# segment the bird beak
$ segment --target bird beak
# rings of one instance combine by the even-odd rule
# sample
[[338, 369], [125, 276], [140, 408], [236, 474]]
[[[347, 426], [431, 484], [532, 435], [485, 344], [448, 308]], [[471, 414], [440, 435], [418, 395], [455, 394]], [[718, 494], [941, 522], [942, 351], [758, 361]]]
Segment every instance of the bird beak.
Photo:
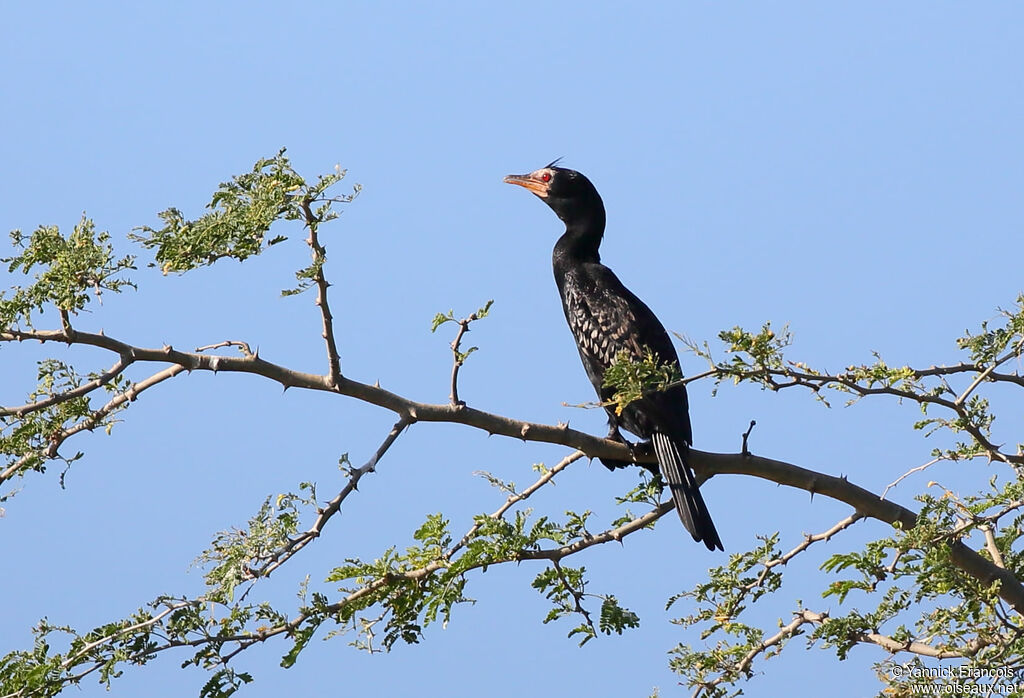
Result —
[[541, 198], [546, 198], [550, 188], [550, 182], [544, 182], [538, 173], [534, 172], [529, 174], [519, 175], [509, 175], [504, 178], [505, 183], [521, 186], [527, 189]]

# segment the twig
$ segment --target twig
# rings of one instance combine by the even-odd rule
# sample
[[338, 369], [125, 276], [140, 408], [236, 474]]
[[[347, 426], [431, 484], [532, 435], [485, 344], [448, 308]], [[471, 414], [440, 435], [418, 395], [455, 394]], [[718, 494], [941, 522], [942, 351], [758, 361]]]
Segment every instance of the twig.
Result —
[[993, 563], [1004, 570], [1006, 566], [1003, 557], [995, 539], [994, 531], [992, 525], [985, 525], [980, 527], [983, 532], [986, 542], [986, 547], [992, 558]]
[[366, 474], [374, 471], [380, 460], [410, 423], [407, 419], [403, 418], [396, 422], [384, 440], [367, 462], [362, 466], [350, 471], [348, 481], [341, 491], [323, 507], [319, 509], [317, 517], [309, 529], [293, 539], [285, 546], [266, 558], [264, 564], [256, 568], [249, 568], [247, 571], [249, 580], [268, 576], [312, 541], [321, 535], [329, 520], [340, 511], [341, 504], [352, 492], [357, 490], [360, 479]]
[[[731, 673], [750, 675], [750, 668], [754, 660], [760, 655], [790, 638], [800, 634], [800, 628], [804, 625], [824, 622], [828, 614], [824, 613], [820, 614], [805, 609], [795, 613], [793, 620], [784, 626], [774, 635], [763, 641], [756, 647], [748, 652], [740, 661], [735, 664]], [[703, 693], [727, 680], [727, 673], [723, 673], [712, 680], [697, 686], [693, 693], [691, 698], [697, 698]]]
[[469, 326], [472, 321], [477, 319], [475, 313], [468, 317], [458, 321], [459, 329], [454, 339], [450, 345], [453, 353], [453, 365], [451, 375], [451, 384], [450, 401], [452, 405], [464, 405], [465, 403], [460, 400], [458, 394], [458, 374], [461, 367], [465, 360], [466, 356], [460, 354], [460, 350], [461, 341], [465, 333], [469, 331]]
[[317, 295], [315, 303], [321, 311], [323, 331], [322, 336], [325, 341], [328, 361], [328, 371], [327, 376], [328, 384], [333, 387], [339, 383], [342, 377], [339, 353], [334, 332], [333, 318], [328, 301], [328, 289], [330, 285], [323, 274], [322, 266], [326, 257], [326, 249], [320, 244], [317, 231], [319, 220], [313, 212], [311, 206], [312, 201], [308, 197], [303, 199], [302, 206], [306, 226], [309, 232], [307, 243], [311, 249], [313, 264], [315, 269], [314, 278], [317, 288]]
[[248, 343], [243, 341], [229, 340], [196, 348], [195, 351], [198, 353], [215, 350], [221, 348], [232, 346], [239, 348], [241, 354], [245, 357], [251, 357], [255, 356]]
[[741, 453], [744, 455], [749, 455], [748, 444], [748, 439], [753, 429], [756, 425], [756, 420], [751, 420], [748, 428], [745, 433], [742, 434], [742, 448]]
[[[558, 464], [547, 470], [531, 485], [518, 493], [510, 494], [503, 505], [488, 516], [491, 520], [501, 519], [509, 509], [516, 504], [527, 499], [571, 464], [583, 458], [585, 454], [581, 451], [577, 451], [562, 459]], [[468, 544], [480, 529], [482, 523], [475, 523], [457, 544], [452, 546], [443, 556], [447, 559], [451, 559], [453, 555]]]
[[837, 523], [825, 532], [812, 535], [806, 534], [804, 540], [790, 551], [779, 557], [763, 563], [764, 568], [758, 578], [744, 587], [744, 592], [749, 592], [763, 584], [772, 568], [781, 565], [786, 565], [790, 560], [810, 547], [814, 543], [829, 540], [838, 533], [864, 518], [856, 512]]
[[551, 563], [564, 589], [573, 597], [574, 603], [575, 611], [583, 616], [587, 625], [596, 636], [596, 630], [589, 612], [582, 604], [584, 594], [575, 589], [566, 577], [558, 559], [552, 559]]
[[903, 474], [894, 481], [887, 485], [879, 497], [884, 500], [889, 490], [897, 485], [909, 476], [914, 473], [923, 471], [942, 460], [942, 458], [935, 458], [921, 465], [914, 467]]
[[673, 510], [674, 506], [671, 500], [667, 500], [654, 509], [620, 526], [557, 548], [520, 551], [517, 556], [517, 560], [534, 560], [538, 559], [559, 560], [594, 546], [612, 541], [620, 541], [625, 537], [649, 526], [666, 513]]
[[[454, 406], [463, 406], [465, 403], [458, 398], [458, 373], [470, 353], [474, 352], [476, 347], [469, 349], [466, 353], [460, 352], [461, 342], [466, 332], [470, 331], [470, 324], [476, 320], [480, 319], [478, 313], [474, 312], [467, 317], [456, 321], [460, 328], [450, 346], [453, 353], [453, 364], [451, 376], [451, 384], [450, 403]], [[491, 301], [484, 308], [485, 312], [490, 307]]]

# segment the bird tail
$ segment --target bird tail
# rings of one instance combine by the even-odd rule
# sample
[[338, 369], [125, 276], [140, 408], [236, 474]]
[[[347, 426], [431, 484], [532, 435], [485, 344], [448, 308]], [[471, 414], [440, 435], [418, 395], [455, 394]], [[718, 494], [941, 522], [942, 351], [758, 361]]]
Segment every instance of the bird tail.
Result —
[[703, 542], [709, 550], [724, 550], [720, 538], [701, 495], [694, 475], [687, 462], [688, 446], [685, 442], [678, 442], [662, 432], [652, 433], [652, 440], [662, 475], [669, 487], [675, 507], [685, 527], [695, 541]]

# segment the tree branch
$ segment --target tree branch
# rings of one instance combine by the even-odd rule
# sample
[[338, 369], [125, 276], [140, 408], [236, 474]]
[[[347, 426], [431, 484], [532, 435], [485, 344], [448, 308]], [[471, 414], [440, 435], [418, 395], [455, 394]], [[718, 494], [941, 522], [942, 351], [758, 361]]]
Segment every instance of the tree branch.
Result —
[[20, 406], [7, 408], [0, 406], [0, 417], [12, 415], [19, 418], [31, 413], [83, 396], [107, 384], [125, 371], [132, 362], [121, 357], [112, 367], [92, 380], [66, 392], [55, 394], [48, 397], [31, 403], [27, 403]]
[[[735, 673], [749, 676], [752, 663], [760, 655], [790, 638], [801, 633], [800, 629], [803, 625], [821, 623], [827, 618], [827, 614], [819, 614], [805, 609], [795, 613], [793, 620], [780, 628], [776, 634], [765, 640], [749, 652], [732, 668]], [[713, 680], [698, 685], [692, 695], [693, 698], [698, 698], [702, 693], [727, 680], [727, 673], [723, 673]]]
[[328, 301], [328, 289], [330, 285], [324, 276], [322, 266], [326, 256], [326, 249], [319, 243], [318, 230], [319, 218], [314, 214], [311, 208], [312, 200], [307, 196], [302, 202], [303, 213], [309, 234], [306, 242], [311, 247], [314, 270], [314, 278], [317, 288], [317, 295], [315, 303], [319, 308], [322, 316], [322, 336], [325, 341], [328, 361], [328, 369], [327, 380], [329, 385], [335, 385], [341, 378], [340, 358], [336, 341], [333, 324], [333, 318]]
[[318, 509], [317, 517], [309, 529], [291, 540], [287, 545], [266, 558], [261, 566], [247, 570], [250, 580], [268, 576], [312, 541], [321, 535], [329, 520], [340, 511], [342, 502], [353, 492], [357, 490], [360, 479], [366, 474], [374, 471], [379, 461], [410, 423], [404, 419], [400, 419], [392, 428], [388, 435], [368, 461], [362, 466], [350, 471], [348, 481], [342, 490], [323, 507]]
[[[258, 356], [227, 357], [177, 351], [168, 346], [161, 349], [139, 348], [105, 335], [76, 331], [8, 330], [0, 333], [0, 341], [52, 341], [93, 346], [131, 357], [135, 361], [173, 363], [181, 370], [204, 370], [249, 373], [269, 378], [285, 386], [338, 393], [390, 410], [410, 423], [417, 421], [457, 423], [525, 441], [559, 444], [583, 451], [588, 457], [654, 463], [653, 454], [633, 454], [626, 445], [571, 429], [566, 425], [555, 426], [526, 422], [460, 405], [418, 403], [375, 386], [340, 377], [333, 385], [328, 377], [295, 371], [267, 361]], [[705, 479], [717, 474], [737, 474], [753, 476], [848, 503], [860, 514], [908, 530], [916, 524], [916, 513], [849, 482], [845, 477], [835, 477], [780, 461], [749, 454], [711, 453], [690, 449], [691, 466]], [[960, 569], [987, 586], [999, 581], [999, 596], [1024, 615], [1024, 587], [1011, 571], [1000, 568], [959, 541], [951, 541], [951, 559]], [[540, 556], [553, 559], [565, 555], [556, 549]], [[658, 517], [654, 516], [640, 527]]]
[[460, 355], [460, 349], [462, 338], [469, 329], [470, 322], [476, 319], [475, 313], [469, 317], [458, 321], [459, 329], [454, 339], [451, 344], [451, 348], [453, 353], [453, 365], [451, 375], [451, 385], [450, 400], [451, 404], [456, 405], [465, 404], [459, 399], [458, 392], [458, 378], [459, 370], [465, 361], [466, 355]]

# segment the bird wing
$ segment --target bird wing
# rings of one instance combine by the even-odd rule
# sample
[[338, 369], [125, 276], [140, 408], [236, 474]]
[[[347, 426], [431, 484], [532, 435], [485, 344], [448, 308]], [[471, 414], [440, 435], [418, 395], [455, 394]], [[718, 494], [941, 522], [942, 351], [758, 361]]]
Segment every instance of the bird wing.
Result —
[[597, 293], [588, 293], [575, 284], [567, 287], [564, 300], [567, 320], [585, 362], [606, 370], [621, 352], [626, 351], [634, 358], [642, 358], [645, 350], [637, 329], [640, 325], [635, 306], [620, 294], [601, 292], [607, 290], [599, 288]]

